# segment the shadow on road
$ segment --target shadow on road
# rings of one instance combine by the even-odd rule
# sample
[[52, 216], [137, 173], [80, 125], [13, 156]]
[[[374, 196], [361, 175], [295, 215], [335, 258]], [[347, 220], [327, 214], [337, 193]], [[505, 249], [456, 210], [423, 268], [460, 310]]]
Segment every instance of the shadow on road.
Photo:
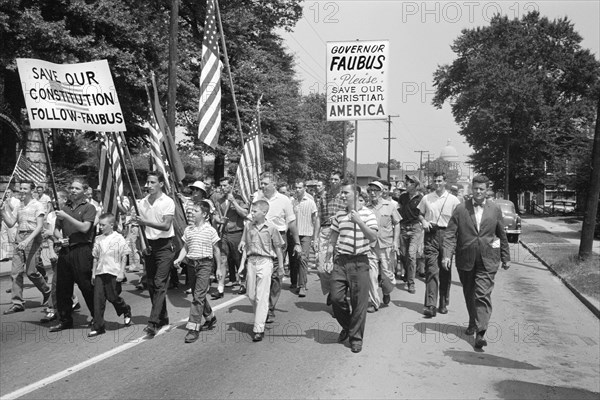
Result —
[[325, 312], [329, 314], [331, 314], [331, 310], [332, 310], [331, 306], [327, 306], [326, 303], [322, 302], [314, 302], [300, 301], [295, 303], [296, 307], [303, 310], [311, 312]]
[[472, 352], [464, 351], [448, 350], [443, 353], [452, 359], [452, 360], [461, 364], [468, 364], [480, 366], [487, 366], [495, 368], [507, 368], [514, 369], [535, 370], [539, 370], [540, 368], [531, 364], [506, 358], [488, 354], [484, 354], [479, 352]]
[[396, 305], [398, 307], [407, 309], [415, 312], [419, 314], [423, 314], [423, 304], [421, 303], [411, 302], [399, 300], [392, 300], [392, 303]]
[[498, 393], [498, 397], [504, 399], [546, 399], [550, 400], [567, 399], [576, 399], [583, 400], [592, 399], [596, 400], [600, 397], [600, 393], [594, 392], [579, 388], [552, 386], [514, 380], [504, 380], [494, 384], [494, 388]]
[[[413, 326], [415, 330], [425, 337], [429, 337], [425, 335], [430, 335], [431, 340], [445, 340], [449, 342], [454, 343], [458, 340], [462, 339], [463, 340], [471, 345], [473, 344], [473, 338], [464, 334], [465, 326], [435, 322], [423, 322], [421, 323], [417, 323]], [[428, 330], [434, 332], [427, 332]]]
[[231, 314], [235, 311], [239, 311], [243, 313], [251, 314], [255, 313], [254, 312], [252, 305], [236, 305], [228, 308], [227, 309], [227, 313]]

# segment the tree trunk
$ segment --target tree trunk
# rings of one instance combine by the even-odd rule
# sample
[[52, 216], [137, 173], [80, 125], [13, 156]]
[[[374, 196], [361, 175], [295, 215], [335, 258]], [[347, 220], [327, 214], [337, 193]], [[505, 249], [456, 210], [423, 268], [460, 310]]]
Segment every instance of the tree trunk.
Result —
[[600, 98], [599, 96], [597, 107], [597, 115], [591, 164], [592, 168], [590, 179], [590, 185], [586, 204], [579, 251], [579, 258], [583, 260], [588, 259], [592, 254], [593, 241], [600, 194], [600, 128], [599, 124], [600, 120]]

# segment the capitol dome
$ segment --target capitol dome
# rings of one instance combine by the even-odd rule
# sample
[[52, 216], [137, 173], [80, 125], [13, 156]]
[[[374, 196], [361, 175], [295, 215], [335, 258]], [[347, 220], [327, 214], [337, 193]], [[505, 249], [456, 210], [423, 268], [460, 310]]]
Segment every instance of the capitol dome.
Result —
[[447, 144], [442, 150], [439, 157], [446, 161], [453, 162], [458, 162], [459, 158], [458, 153], [455, 147], [451, 145], [451, 139], [448, 139]]

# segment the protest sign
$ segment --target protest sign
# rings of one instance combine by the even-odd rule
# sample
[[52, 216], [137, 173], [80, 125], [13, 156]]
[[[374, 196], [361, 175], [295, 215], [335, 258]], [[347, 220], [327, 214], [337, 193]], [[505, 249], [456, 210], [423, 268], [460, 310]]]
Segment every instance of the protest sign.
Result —
[[58, 128], [109, 132], [126, 130], [123, 116], [107, 60], [75, 64], [57, 64], [35, 59], [16, 59], [30, 124], [33, 129]]
[[335, 121], [385, 119], [388, 113], [387, 104], [387, 81], [389, 50], [389, 40], [375, 41], [327, 42], [327, 82], [326, 86], [327, 100], [327, 121]]

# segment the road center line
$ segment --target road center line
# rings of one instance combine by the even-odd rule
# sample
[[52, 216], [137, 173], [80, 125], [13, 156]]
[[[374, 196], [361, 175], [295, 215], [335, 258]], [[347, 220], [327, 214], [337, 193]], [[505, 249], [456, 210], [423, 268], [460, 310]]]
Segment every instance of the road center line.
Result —
[[[152, 339], [145, 335], [130, 342], [119, 346], [106, 352], [93, 357], [76, 365], [54, 374], [48, 377], [28, 385], [22, 388], [0, 397], [0, 400], [7, 400], [16, 399], [57, 381], [120, 353]], [[218, 305], [213, 307], [213, 311], [217, 311], [248, 297], [244, 295], [240, 295]], [[165, 329], [165, 327], [158, 332], [156, 336], [170, 332], [172, 327], [188, 321], [188, 317]]]

